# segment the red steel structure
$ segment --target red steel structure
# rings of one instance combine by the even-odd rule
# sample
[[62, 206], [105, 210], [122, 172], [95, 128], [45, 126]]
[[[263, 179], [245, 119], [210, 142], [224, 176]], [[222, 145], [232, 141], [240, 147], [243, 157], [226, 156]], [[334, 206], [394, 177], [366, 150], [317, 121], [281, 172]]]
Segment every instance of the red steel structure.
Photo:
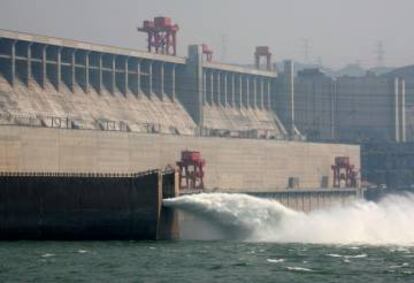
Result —
[[205, 160], [201, 156], [200, 152], [195, 151], [191, 151], [185, 150], [187, 151], [182, 151], [181, 156], [181, 160], [176, 163], [179, 168], [179, 182], [180, 190], [204, 190], [204, 172]]
[[255, 65], [257, 69], [260, 69], [261, 63], [260, 65], [261, 58], [265, 58], [266, 62], [266, 70], [270, 71], [271, 69], [271, 57], [272, 55], [268, 46], [258, 46], [256, 47], [255, 56]]
[[176, 55], [177, 46], [177, 42], [176, 35], [179, 29], [178, 25], [172, 22], [171, 18], [167, 17], [155, 17], [153, 21], [148, 20], [144, 21], [142, 27], [138, 27], [138, 31], [147, 33], [148, 37], [147, 41], [148, 43], [148, 52], [152, 52], [169, 55]]
[[205, 56], [207, 62], [211, 62], [213, 59], [213, 50], [209, 48], [210, 47], [206, 44], [202, 44], [202, 52]]
[[351, 164], [350, 161], [349, 157], [340, 156], [335, 158], [335, 164], [330, 167], [333, 171], [334, 176], [333, 177], [333, 187], [338, 188], [342, 187], [341, 186], [341, 181], [345, 181], [345, 186], [350, 188], [353, 187], [357, 187], [357, 172], [355, 169], [354, 165]]

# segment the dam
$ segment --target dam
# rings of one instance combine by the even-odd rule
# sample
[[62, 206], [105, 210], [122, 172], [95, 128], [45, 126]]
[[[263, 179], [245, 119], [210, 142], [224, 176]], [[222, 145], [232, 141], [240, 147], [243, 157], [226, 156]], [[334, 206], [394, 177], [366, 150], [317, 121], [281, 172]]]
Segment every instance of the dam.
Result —
[[19, 32], [0, 30], [0, 173], [5, 174], [16, 172], [21, 174], [53, 172], [57, 174], [132, 174], [155, 168], [161, 169], [174, 167], [184, 149], [200, 151], [207, 162], [204, 179], [206, 192], [244, 193], [279, 199], [287, 205], [305, 211], [362, 197], [359, 181], [351, 187], [334, 186], [335, 177], [332, 168], [337, 157], [347, 157], [355, 170], [361, 170], [359, 145], [313, 142], [308, 142], [296, 127], [293, 105], [293, 69], [291, 62], [286, 62], [283, 73], [258, 65], [254, 68], [225, 64], [210, 60], [203, 45], [189, 45], [187, 57], [142, 51]]

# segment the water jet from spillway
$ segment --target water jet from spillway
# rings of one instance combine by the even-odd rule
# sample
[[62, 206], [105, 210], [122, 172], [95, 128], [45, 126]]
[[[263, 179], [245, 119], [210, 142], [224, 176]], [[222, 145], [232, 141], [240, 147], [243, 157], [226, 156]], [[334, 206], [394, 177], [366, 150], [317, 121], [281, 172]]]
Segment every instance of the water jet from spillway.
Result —
[[377, 203], [360, 200], [346, 206], [337, 206], [326, 209], [313, 211], [308, 214], [295, 211], [285, 207], [275, 200], [258, 198], [241, 194], [210, 193], [194, 195], [164, 200], [164, 205], [182, 210], [201, 219], [220, 230], [225, 238], [241, 239], [248, 241], [283, 242], [281, 243], [292, 242], [322, 244], [341, 244], [410, 245], [414, 245], [414, 229], [411, 224], [414, 216], [414, 195], [390, 195]]

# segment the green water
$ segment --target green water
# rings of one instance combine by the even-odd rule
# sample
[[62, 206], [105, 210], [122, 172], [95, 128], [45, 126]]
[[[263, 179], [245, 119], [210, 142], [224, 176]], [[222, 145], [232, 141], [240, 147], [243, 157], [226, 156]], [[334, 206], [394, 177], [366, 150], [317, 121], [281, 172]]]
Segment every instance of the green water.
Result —
[[166, 282], [170, 283], [187, 282], [391, 282], [414, 282], [414, 247], [406, 247], [384, 246], [380, 247], [364, 246], [338, 246], [295, 244], [251, 243], [220, 241], [208, 242], [186, 241], [176, 242], [0, 242], [0, 282]]

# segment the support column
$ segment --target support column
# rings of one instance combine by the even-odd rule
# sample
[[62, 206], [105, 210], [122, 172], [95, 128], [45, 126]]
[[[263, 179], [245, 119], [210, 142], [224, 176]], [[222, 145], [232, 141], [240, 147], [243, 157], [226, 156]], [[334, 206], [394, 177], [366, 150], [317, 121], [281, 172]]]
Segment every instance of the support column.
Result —
[[99, 94], [102, 94], [103, 88], [103, 54], [99, 54], [98, 78], [98, 90]]
[[257, 78], [254, 77], [253, 80], [253, 108], [257, 108]]
[[57, 77], [56, 86], [58, 93], [60, 90], [60, 86], [62, 78], [61, 73], [61, 66], [62, 68], [61, 59], [61, 52], [62, 48], [58, 47], [57, 54]]
[[228, 103], [228, 83], [227, 72], [225, 72], [223, 73], [224, 77], [224, 105], [222, 106], [227, 107]]
[[71, 89], [73, 93], [75, 91], [76, 77], [76, 51], [77, 51], [76, 49], [72, 51], [71, 56]]
[[236, 88], [235, 79], [235, 73], [232, 73], [231, 78], [232, 78], [231, 81], [231, 97], [230, 102], [232, 107], [235, 107], [235, 95], [236, 91], [235, 86]]
[[42, 88], [44, 88], [46, 87], [47, 71], [46, 50], [47, 46], [43, 46], [42, 51], [42, 60], [41, 58], [42, 64], [42, 76], [41, 80], [42, 84]]
[[124, 95], [126, 96], [128, 92], [129, 88], [129, 57], [125, 57], [124, 70]]
[[112, 88], [111, 90], [113, 95], [115, 94], [116, 86], [116, 57], [114, 54], [112, 57], [112, 82], [111, 86]]
[[217, 73], [217, 88], [216, 101], [215, 101], [218, 107], [219, 106], [221, 105], [221, 94], [222, 96], [221, 89], [221, 73], [219, 70]]
[[205, 105], [206, 104], [207, 94], [207, 71], [205, 70], [203, 70], [203, 96], [201, 102], [202, 100], [202, 105]]
[[210, 70], [210, 95], [209, 104], [212, 105], [213, 105], [214, 99], [214, 71], [212, 70]]
[[137, 94], [136, 92], [137, 97], [140, 97], [141, 93], [142, 95], [141, 82], [141, 61], [139, 60], [137, 60], [137, 69], [136, 67], [137, 75]]
[[266, 94], [267, 102], [267, 109], [270, 110], [271, 110], [271, 81], [269, 78], [267, 81], [267, 96]]
[[246, 108], [248, 109], [250, 106], [250, 82], [249, 77], [250, 76], [246, 75]]
[[171, 98], [173, 102], [175, 101], [176, 97], [176, 65], [174, 64], [172, 65], [171, 74]]
[[15, 86], [16, 74], [16, 41], [13, 41], [11, 47], [11, 83], [13, 87]]
[[263, 109], [264, 109], [264, 80], [262, 77], [260, 80], [260, 108]]
[[164, 100], [165, 90], [165, 85], [164, 76], [165, 74], [164, 69], [164, 65], [161, 61], [160, 66], [160, 99], [163, 100]]
[[185, 84], [185, 88], [180, 88], [181, 92], [179, 95], [184, 98], [182, 101], [184, 107], [186, 107], [189, 113], [195, 122], [198, 127], [195, 129], [195, 133], [202, 136], [205, 132], [204, 125], [204, 109], [203, 104], [205, 97], [203, 89], [203, 71], [207, 70], [203, 66], [202, 55], [203, 57], [202, 49], [201, 45], [191, 45], [188, 49], [188, 54], [184, 71]]
[[284, 97], [285, 95], [285, 100], [286, 106], [283, 106], [288, 110], [284, 112], [284, 117], [285, 125], [289, 133], [293, 136], [297, 134], [295, 123], [295, 82], [294, 63], [291, 61], [285, 61], [284, 68], [284, 72], [283, 79], [284, 77], [285, 92]]
[[90, 66], [89, 59], [89, 52], [86, 52], [85, 57], [85, 90], [88, 94], [89, 92], [89, 86], [90, 88], [89, 79], [89, 64]]
[[240, 73], [239, 78], [239, 103], [238, 107], [241, 109], [243, 106], [243, 77]]
[[153, 68], [152, 64], [154, 64], [150, 61], [149, 61], [148, 78], [149, 83], [148, 86], [149, 97], [151, 97], [153, 92]]
[[26, 86], [29, 87], [31, 79], [32, 79], [32, 63], [31, 65], [32, 57], [32, 51], [31, 49], [32, 43], [29, 43], [27, 47], [27, 69], [26, 76], [27, 74], [26, 81]]
[[406, 142], [406, 109], [405, 96], [406, 98], [405, 92], [406, 94], [405, 87], [405, 81], [404, 79], [400, 79], [400, 123], [401, 127], [400, 134], [401, 136], [400, 141], [402, 142]]
[[394, 134], [395, 142], [400, 142], [400, 132], [399, 113], [399, 80], [400, 79], [396, 78], [394, 80]]

